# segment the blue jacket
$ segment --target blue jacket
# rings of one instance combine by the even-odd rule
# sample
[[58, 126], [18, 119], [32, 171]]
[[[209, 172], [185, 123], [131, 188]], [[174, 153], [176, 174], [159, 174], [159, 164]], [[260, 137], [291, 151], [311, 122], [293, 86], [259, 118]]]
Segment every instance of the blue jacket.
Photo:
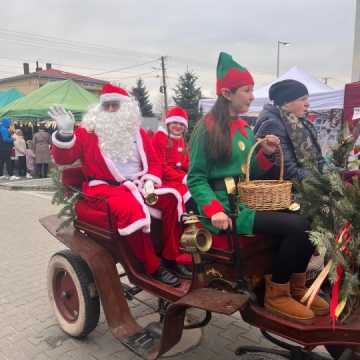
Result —
[[[309, 170], [303, 167], [298, 161], [294, 150], [294, 146], [291, 140], [287, 130], [281, 119], [279, 110], [274, 105], [266, 104], [263, 109], [258, 118], [254, 130], [256, 138], [261, 138], [270, 133], [279, 137], [284, 155], [284, 175], [285, 179], [294, 179], [301, 180], [310, 174]], [[317, 139], [313, 139], [314, 151], [316, 155], [318, 168], [321, 169], [325, 162], [325, 161], [322, 155], [321, 149]]]
[[5, 116], [2, 120], [2, 122], [0, 128], [0, 134], [2, 138], [2, 141], [8, 144], [13, 144], [13, 141], [10, 134], [9, 129], [9, 128], [11, 124], [11, 119], [6, 117]]

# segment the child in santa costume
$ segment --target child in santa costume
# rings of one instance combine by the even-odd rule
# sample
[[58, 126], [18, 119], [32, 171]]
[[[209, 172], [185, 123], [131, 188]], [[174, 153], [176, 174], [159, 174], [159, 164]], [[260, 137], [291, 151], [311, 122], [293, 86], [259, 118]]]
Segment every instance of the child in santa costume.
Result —
[[[224, 178], [232, 178], [236, 184], [245, 174], [245, 163], [250, 150], [254, 143], [254, 135], [247, 122], [237, 115], [247, 112], [253, 99], [253, 78], [247, 70], [234, 61], [230, 55], [222, 52], [219, 57], [217, 69], [217, 100], [212, 109], [199, 124], [192, 137], [190, 159], [190, 167], [187, 179], [189, 189], [202, 214], [209, 219], [202, 223], [215, 234], [234, 226], [238, 234], [252, 235], [256, 233], [274, 236], [280, 243], [273, 260], [273, 272], [266, 279], [265, 307], [274, 313], [292, 320], [306, 322], [312, 321], [314, 314], [327, 314], [329, 305], [321, 298], [317, 296], [310, 309], [299, 302], [305, 292], [305, 272], [314, 249], [307, 232], [309, 228], [308, 221], [297, 214], [271, 211], [256, 211], [246, 207], [244, 203], [239, 204], [235, 223], [229, 218], [231, 196], [229, 198]], [[267, 135], [252, 163], [251, 173], [259, 176], [273, 166], [273, 157], [280, 140], [273, 135]]]
[[185, 110], [178, 106], [168, 110], [165, 121], [165, 127], [161, 126], [158, 131], [154, 134], [153, 141], [153, 145], [163, 166], [163, 181], [165, 186], [173, 188], [179, 191], [183, 197], [185, 204], [190, 198], [190, 194], [186, 185], [186, 179], [189, 166], [189, 155], [187, 151], [184, 135], [188, 127], [188, 116]]
[[[74, 132], [74, 118], [71, 112], [67, 111], [60, 106], [55, 106], [49, 110], [49, 115], [56, 121], [58, 130], [53, 135], [52, 154], [56, 163], [60, 165], [70, 164], [79, 159], [82, 165], [82, 170], [87, 180], [83, 185], [82, 191], [89, 197], [106, 198], [111, 212], [115, 219], [119, 234], [126, 238], [135, 255], [144, 264], [146, 271], [156, 279], [169, 285], [176, 286], [180, 283], [178, 277], [164, 267], [155, 253], [150, 237], [151, 213], [161, 213], [164, 225], [163, 230], [164, 247], [162, 253], [166, 266], [181, 274], [184, 267], [176, 263], [176, 259], [179, 255], [179, 242], [181, 231], [179, 221], [184, 206], [181, 196], [172, 189], [167, 189], [162, 186], [162, 168], [146, 132], [140, 128], [140, 114], [138, 105], [128, 94], [124, 89], [107, 84], [103, 87], [100, 103], [85, 114], [80, 127]], [[151, 207], [146, 205], [144, 198], [145, 193], [150, 191], [158, 195], [158, 202]], [[106, 206], [97, 202], [95, 206], [100, 208]]]

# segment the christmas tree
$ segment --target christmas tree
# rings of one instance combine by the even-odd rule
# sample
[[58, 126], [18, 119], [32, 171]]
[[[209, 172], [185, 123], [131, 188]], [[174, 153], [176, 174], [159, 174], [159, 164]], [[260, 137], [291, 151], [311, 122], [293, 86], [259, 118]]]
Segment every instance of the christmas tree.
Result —
[[136, 98], [139, 104], [142, 115], [142, 116], [146, 117], [150, 117], [154, 116], [152, 109], [152, 104], [150, 103], [148, 91], [147, 90], [142, 79], [140, 78], [136, 81], [136, 86], [132, 88], [131, 94]]
[[201, 115], [198, 107], [199, 101], [201, 97], [201, 89], [197, 85], [198, 78], [192, 71], [187, 71], [179, 77], [178, 83], [174, 89], [175, 96], [173, 98], [176, 104], [186, 110], [188, 114], [189, 118], [189, 126], [188, 135], [189, 137], [197, 121]]
[[332, 289], [330, 309], [330, 315], [333, 321], [342, 313], [343, 318], [348, 316], [358, 303], [360, 296], [359, 269], [360, 265], [360, 184], [359, 177], [345, 178], [349, 155], [353, 148], [355, 142], [353, 136], [346, 139], [342, 138], [334, 150], [331, 162], [320, 171], [314, 168], [311, 175], [297, 185], [302, 214], [312, 221], [311, 225], [310, 238], [328, 262], [329, 279], [332, 284]]

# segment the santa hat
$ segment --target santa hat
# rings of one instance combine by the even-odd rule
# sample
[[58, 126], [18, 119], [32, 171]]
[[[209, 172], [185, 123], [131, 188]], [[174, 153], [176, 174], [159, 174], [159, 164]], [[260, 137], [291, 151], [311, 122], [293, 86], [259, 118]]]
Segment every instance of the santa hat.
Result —
[[226, 53], [221, 52], [219, 56], [217, 67], [217, 77], [216, 92], [219, 97], [221, 94], [221, 89], [230, 89], [237, 88], [243, 86], [250, 85], [254, 85], [254, 81], [252, 76], [248, 70], [233, 60], [232, 56]]
[[183, 124], [187, 129], [188, 127], [188, 115], [186, 111], [182, 108], [178, 106], [174, 107], [173, 107], [167, 111], [165, 122], [166, 125], [175, 122]]
[[118, 101], [127, 100], [129, 99], [129, 95], [127, 91], [122, 88], [113, 85], [109, 83], [108, 83], [103, 86], [102, 91], [100, 98], [101, 103], [113, 101]]

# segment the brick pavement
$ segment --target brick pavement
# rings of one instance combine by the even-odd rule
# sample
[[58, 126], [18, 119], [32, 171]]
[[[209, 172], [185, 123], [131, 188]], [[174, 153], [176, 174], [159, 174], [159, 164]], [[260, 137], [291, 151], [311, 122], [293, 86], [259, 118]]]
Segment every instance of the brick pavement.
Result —
[[[38, 218], [57, 212], [56, 208], [50, 205], [50, 193], [8, 191], [0, 189], [1, 248], [0, 260], [0, 360], [82, 360], [134, 359], [138, 358], [112, 337], [102, 313], [98, 327], [83, 341], [74, 340], [63, 333], [58, 326], [48, 302], [46, 280], [47, 265], [51, 255], [64, 247], [44, 230], [38, 222]], [[205, 328], [203, 337], [200, 345], [187, 353], [173, 357], [174, 360], [181, 359], [241, 359], [234, 355], [234, 351], [240, 344], [270, 345], [261, 335], [258, 330], [243, 322], [238, 314], [230, 317], [214, 315], [210, 325]], [[148, 314], [153, 310], [136, 301], [130, 303], [134, 316], [139, 317]], [[140, 293], [140, 298], [154, 305], [157, 300], [145, 293]]]

